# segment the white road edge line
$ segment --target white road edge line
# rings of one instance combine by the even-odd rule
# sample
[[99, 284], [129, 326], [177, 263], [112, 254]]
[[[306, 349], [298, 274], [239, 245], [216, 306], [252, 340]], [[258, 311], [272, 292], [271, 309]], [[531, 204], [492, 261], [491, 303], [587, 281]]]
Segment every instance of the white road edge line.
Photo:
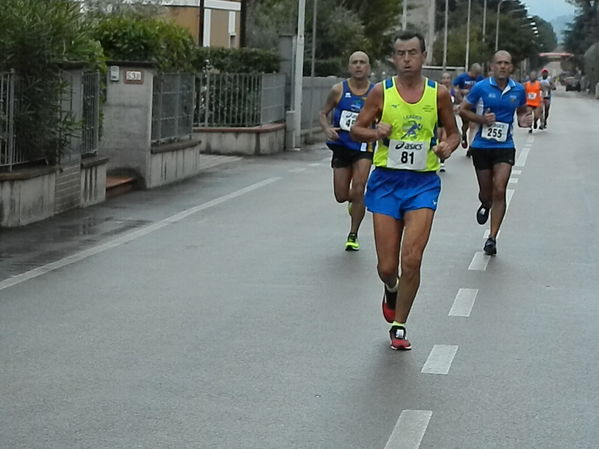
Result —
[[453, 304], [449, 312], [448, 316], [469, 317], [473, 308], [479, 289], [460, 288], [456, 296]]
[[79, 252], [4, 280], [0, 282], [0, 291], [22, 283], [92, 256], [127, 243], [163, 228], [169, 225], [180, 221], [196, 213], [221, 204], [229, 200], [234, 199], [282, 179], [279, 177], [272, 177], [264, 180], [228, 194], [222, 196], [178, 213], [159, 221], [122, 235], [112, 240]]
[[322, 165], [322, 163], [320, 162], [318, 163], [313, 163], [307, 164], [311, 167], [317, 167]]
[[458, 350], [458, 345], [434, 345], [421, 371], [423, 374], [437, 374], [444, 375], [448, 374], [454, 358]]
[[486, 255], [484, 252], [480, 251], [475, 253], [470, 265], [468, 269], [472, 271], [485, 271], [491, 256]]
[[426, 431], [433, 412], [429, 410], [403, 410], [400, 415], [398, 420], [384, 448], [385, 449], [418, 449]]
[[519, 180], [518, 178], [510, 177], [508, 181], [509, 184], [517, 184]]
[[522, 170], [517, 169], [513, 169], [512, 172], [512, 174], [516, 175], [520, 175], [522, 174]]

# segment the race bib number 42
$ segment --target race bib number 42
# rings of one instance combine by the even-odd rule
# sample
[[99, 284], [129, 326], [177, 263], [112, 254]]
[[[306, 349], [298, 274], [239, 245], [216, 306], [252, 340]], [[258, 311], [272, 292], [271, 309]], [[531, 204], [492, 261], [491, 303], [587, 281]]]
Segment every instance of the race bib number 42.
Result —
[[497, 142], [506, 142], [508, 136], [510, 124], [501, 122], [496, 122], [492, 125], [483, 125], [482, 130], [482, 138], [489, 140], [493, 140]]
[[347, 111], [349, 110], [343, 110], [341, 114], [340, 121], [340, 126], [341, 130], [349, 132], [357, 120], [358, 114], [357, 112]]
[[422, 170], [426, 169], [427, 160], [428, 156], [429, 142], [399, 141], [401, 140], [390, 140], [389, 145], [389, 153], [387, 167], [396, 169], [417, 170]]

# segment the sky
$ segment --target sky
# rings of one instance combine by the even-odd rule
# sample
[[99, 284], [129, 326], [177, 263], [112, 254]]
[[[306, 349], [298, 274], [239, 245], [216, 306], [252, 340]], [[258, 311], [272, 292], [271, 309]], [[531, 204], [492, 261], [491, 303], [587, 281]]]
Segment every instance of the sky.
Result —
[[560, 16], [565, 15], [575, 14], [576, 8], [572, 5], [566, 2], [566, 0], [523, 0], [523, 2], [527, 7], [530, 15], [537, 15], [547, 21], [550, 21]]

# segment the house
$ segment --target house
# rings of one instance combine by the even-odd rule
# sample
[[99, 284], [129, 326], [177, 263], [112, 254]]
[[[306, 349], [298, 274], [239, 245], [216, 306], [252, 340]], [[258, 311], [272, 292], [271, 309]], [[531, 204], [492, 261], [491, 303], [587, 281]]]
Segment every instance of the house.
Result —
[[244, 26], [247, 0], [160, 0], [166, 10], [165, 15], [178, 24], [189, 30], [198, 45], [208, 47], [237, 48], [244, 45]]

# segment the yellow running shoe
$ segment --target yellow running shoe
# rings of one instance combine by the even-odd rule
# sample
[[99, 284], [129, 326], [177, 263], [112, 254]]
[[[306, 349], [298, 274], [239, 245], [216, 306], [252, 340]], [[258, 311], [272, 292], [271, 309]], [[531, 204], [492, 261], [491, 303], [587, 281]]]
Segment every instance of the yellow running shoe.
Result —
[[360, 249], [360, 245], [358, 241], [357, 234], [358, 233], [350, 233], [347, 238], [345, 249], [347, 251], [357, 251]]

